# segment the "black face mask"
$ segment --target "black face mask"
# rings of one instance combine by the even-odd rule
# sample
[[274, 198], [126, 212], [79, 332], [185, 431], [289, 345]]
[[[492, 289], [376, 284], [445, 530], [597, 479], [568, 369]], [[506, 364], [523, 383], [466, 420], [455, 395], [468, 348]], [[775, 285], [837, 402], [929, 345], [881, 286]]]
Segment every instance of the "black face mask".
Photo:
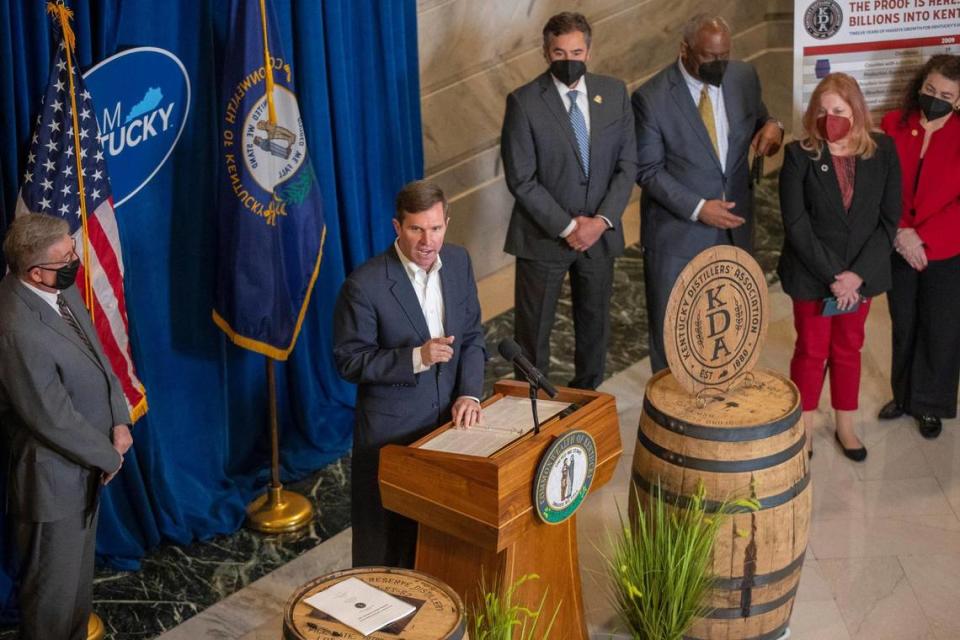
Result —
[[928, 121], [938, 119], [947, 115], [954, 109], [952, 104], [944, 100], [921, 92], [919, 99], [919, 104], [922, 111]]
[[716, 87], [720, 87], [726, 70], [729, 64], [729, 60], [714, 60], [709, 62], [701, 63], [698, 68], [697, 72], [700, 79], [707, 83]]
[[551, 74], [564, 84], [569, 86], [577, 82], [586, 72], [586, 65], [584, 61], [578, 60], [555, 60], [550, 63], [550, 70]]
[[38, 268], [48, 271], [52, 271], [56, 272], [56, 278], [52, 288], [60, 290], [65, 290], [74, 284], [80, 265], [80, 259], [74, 259], [74, 260], [56, 269], [46, 267], [39, 265], [34, 265]]

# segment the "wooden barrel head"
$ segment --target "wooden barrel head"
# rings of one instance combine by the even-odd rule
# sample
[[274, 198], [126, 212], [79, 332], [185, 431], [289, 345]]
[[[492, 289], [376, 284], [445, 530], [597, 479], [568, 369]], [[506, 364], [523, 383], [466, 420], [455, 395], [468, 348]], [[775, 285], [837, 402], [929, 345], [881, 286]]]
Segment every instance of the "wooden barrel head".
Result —
[[[466, 638], [466, 621], [463, 605], [459, 597], [451, 588], [430, 576], [410, 570], [380, 567], [368, 567], [337, 572], [313, 580], [296, 591], [286, 604], [283, 624], [284, 640], [362, 640], [366, 638], [381, 640], [395, 640], [399, 637], [409, 640], [461, 640]], [[350, 577], [354, 577], [391, 594], [416, 607], [414, 613], [369, 636], [363, 636], [305, 603], [305, 599]]]
[[664, 323], [664, 344], [669, 367], [681, 386], [693, 395], [707, 388], [728, 389], [753, 368], [760, 354], [768, 325], [768, 290], [762, 269], [748, 253], [734, 246], [723, 245], [710, 248], [697, 255], [681, 272], [669, 298]]
[[[647, 386], [644, 403], [649, 413], [655, 412], [692, 426], [721, 429], [725, 428], [743, 430], [770, 424], [793, 417], [800, 406], [799, 391], [790, 380], [775, 372], [759, 369], [753, 372], [753, 378], [750, 384], [742, 384], [724, 394], [714, 394], [702, 405], [688, 393], [688, 389], [671, 372], [663, 371], [652, 377]], [[741, 440], [754, 439], [744, 435]]]

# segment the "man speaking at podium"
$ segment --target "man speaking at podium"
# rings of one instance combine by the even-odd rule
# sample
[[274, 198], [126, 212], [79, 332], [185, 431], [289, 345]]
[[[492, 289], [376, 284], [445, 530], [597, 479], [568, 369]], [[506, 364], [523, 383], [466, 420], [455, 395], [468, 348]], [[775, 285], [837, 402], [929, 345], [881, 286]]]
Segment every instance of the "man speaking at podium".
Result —
[[352, 462], [351, 516], [354, 566], [378, 565], [414, 568], [417, 523], [382, 508], [377, 475], [380, 448], [388, 444], [409, 444], [451, 418], [458, 426], [472, 427], [479, 420], [484, 366], [486, 357], [477, 289], [469, 256], [462, 247], [442, 244], [448, 223], [446, 199], [441, 189], [427, 181], [414, 181], [398, 193], [393, 225], [398, 237], [391, 248], [362, 265], [347, 278], [339, 294], [334, 317], [334, 355], [340, 376], [358, 386]]

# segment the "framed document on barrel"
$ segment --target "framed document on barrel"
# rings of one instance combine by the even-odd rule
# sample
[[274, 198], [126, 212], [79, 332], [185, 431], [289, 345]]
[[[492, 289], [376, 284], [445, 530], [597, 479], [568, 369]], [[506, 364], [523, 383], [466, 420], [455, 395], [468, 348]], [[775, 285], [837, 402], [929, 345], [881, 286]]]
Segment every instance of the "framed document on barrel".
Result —
[[537, 574], [540, 579], [525, 582], [516, 593], [519, 602], [535, 605], [547, 591], [545, 610], [551, 613], [561, 602], [555, 628], [563, 630], [563, 637], [586, 639], [576, 538], [576, 509], [611, 478], [622, 451], [615, 399], [609, 394], [561, 387], [555, 400], [538, 399], [541, 432], [533, 432], [527, 384], [506, 379], [495, 384], [493, 396], [484, 403], [486, 431], [460, 430], [447, 423], [410, 446], [390, 445], [381, 450], [379, 478], [383, 506], [420, 522], [415, 569], [434, 576], [453, 587], [468, 607], [476, 605], [481, 577], [486, 581], [486, 591], [510, 584], [525, 574]]

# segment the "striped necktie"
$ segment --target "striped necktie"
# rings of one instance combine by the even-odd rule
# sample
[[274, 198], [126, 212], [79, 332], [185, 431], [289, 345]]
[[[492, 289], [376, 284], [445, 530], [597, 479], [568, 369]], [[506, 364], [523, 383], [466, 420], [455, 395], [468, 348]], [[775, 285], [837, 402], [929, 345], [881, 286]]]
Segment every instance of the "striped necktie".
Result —
[[717, 157], [719, 158], [719, 149], [717, 132], [712, 101], [709, 94], [708, 85], [704, 82], [700, 95], [700, 99], [698, 107], [699, 112], [707, 131]]
[[570, 101], [569, 116], [571, 124], [573, 130], [577, 141], [581, 163], [586, 176], [589, 176], [589, 138], [584, 115], [579, 108], [577, 104], [577, 97], [579, 92], [575, 90], [571, 90], [567, 94]]
[[57, 294], [57, 303], [61, 316], [66, 322], [75, 332], [91, 353], [95, 353], [92, 344], [80, 326], [70, 310], [62, 294]]

